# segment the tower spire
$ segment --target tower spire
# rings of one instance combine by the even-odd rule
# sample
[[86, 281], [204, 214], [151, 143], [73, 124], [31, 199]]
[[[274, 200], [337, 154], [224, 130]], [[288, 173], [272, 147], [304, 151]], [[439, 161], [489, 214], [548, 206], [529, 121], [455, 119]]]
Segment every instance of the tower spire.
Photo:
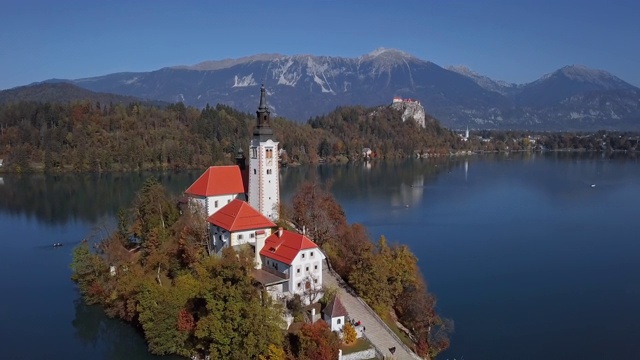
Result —
[[256, 112], [257, 119], [257, 123], [253, 133], [254, 137], [262, 141], [269, 139], [273, 139], [273, 131], [270, 125], [270, 112], [267, 105], [266, 96], [266, 90], [263, 83], [261, 89], [260, 101], [258, 109]]
[[262, 84], [261, 87], [261, 93], [259, 106], [258, 108], [259, 110], [268, 111], [267, 105], [266, 102], [266, 90], [264, 86], [264, 84]]

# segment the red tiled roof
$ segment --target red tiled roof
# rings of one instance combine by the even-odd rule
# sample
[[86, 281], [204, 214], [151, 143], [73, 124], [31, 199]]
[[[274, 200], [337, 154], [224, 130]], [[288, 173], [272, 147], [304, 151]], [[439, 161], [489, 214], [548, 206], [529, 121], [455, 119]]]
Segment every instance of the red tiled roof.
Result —
[[282, 236], [278, 237], [278, 230], [265, 240], [265, 244], [260, 253], [261, 255], [281, 262], [290, 265], [301, 250], [317, 248], [318, 247], [315, 243], [305, 236], [301, 234], [286, 230], [282, 230]]
[[346, 309], [341, 302], [338, 297], [337, 295], [332, 301], [328, 303], [324, 311], [325, 314], [332, 318], [343, 316], [348, 316]]
[[245, 193], [244, 186], [239, 167], [236, 164], [231, 166], [210, 166], [185, 192], [185, 194], [200, 196], [212, 196]]
[[230, 231], [238, 231], [256, 229], [261, 229], [275, 227], [276, 225], [263, 215], [248, 204], [241, 200], [235, 199], [207, 218], [210, 223]]

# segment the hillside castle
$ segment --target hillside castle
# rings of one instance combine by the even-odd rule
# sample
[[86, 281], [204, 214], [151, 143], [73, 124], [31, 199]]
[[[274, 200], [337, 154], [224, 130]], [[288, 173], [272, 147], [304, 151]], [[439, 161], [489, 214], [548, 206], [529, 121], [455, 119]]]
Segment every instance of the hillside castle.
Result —
[[413, 118], [415, 122], [419, 125], [424, 128], [426, 125], [426, 113], [424, 108], [418, 100], [410, 99], [404, 99], [398, 96], [394, 97], [392, 102], [391, 107], [397, 110], [402, 112], [402, 120], [405, 121], [410, 118]]

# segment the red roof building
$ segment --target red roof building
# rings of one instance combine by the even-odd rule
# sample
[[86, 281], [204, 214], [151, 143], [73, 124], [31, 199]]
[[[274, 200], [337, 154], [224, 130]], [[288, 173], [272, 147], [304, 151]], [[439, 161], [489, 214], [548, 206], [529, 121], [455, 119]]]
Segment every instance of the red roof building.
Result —
[[230, 166], [210, 166], [185, 192], [185, 194], [204, 197], [234, 194], [245, 194], [245, 188], [241, 174], [240, 169], [237, 165], [232, 165]]
[[265, 239], [262, 247], [257, 244], [256, 248], [259, 252], [262, 268], [286, 278], [287, 282], [270, 289], [288, 296], [295, 294], [301, 295], [305, 304], [313, 303], [321, 295], [322, 283], [322, 269], [325, 256], [316, 244], [304, 235], [280, 228]]
[[230, 232], [249, 230], [271, 228], [277, 226], [271, 221], [244, 201], [236, 199], [223, 207], [208, 218], [209, 223], [224, 229]]
[[265, 240], [265, 244], [260, 253], [260, 255], [273, 259], [288, 265], [292, 265], [296, 257], [300, 251], [308, 249], [314, 249], [319, 247], [315, 243], [305, 236], [301, 234], [286, 230], [277, 231]]

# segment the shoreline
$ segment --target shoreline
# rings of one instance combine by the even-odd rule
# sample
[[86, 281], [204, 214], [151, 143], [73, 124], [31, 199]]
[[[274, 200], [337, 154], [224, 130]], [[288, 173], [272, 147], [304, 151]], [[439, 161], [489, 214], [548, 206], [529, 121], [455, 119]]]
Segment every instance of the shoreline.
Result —
[[[371, 161], [404, 160], [412, 158], [437, 158], [494, 154], [525, 153], [597, 153], [608, 154], [621, 153], [634, 155], [640, 153], [640, 149], [636, 150], [598, 150], [576, 149], [546, 149], [542, 150], [496, 150], [492, 151], [476, 150], [461, 150], [456, 152], [444, 153], [432, 153], [416, 154], [412, 156], [384, 158], [357, 158], [344, 160], [344, 158], [338, 159], [334, 159], [305, 163], [291, 163], [281, 164], [280, 168], [294, 167], [312, 165], [342, 165], [352, 163], [362, 163]], [[58, 169], [51, 171], [45, 171], [43, 163], [34, 163], [28, 171], [17, 171], [5, 166], [0, 167], [0, 174], [50, 174], [54, 175], [63, 174], [97, 174], [120, 173], [151, 172], [162, 172], [166, 171], [173, 172], [202, 170], [202, 167], [189, 167], [173, 168], [165, 166], [155, 167], [146, 167], [142, 169], [114, 169], [94, 171], [88, 170], [62, 169]]]

